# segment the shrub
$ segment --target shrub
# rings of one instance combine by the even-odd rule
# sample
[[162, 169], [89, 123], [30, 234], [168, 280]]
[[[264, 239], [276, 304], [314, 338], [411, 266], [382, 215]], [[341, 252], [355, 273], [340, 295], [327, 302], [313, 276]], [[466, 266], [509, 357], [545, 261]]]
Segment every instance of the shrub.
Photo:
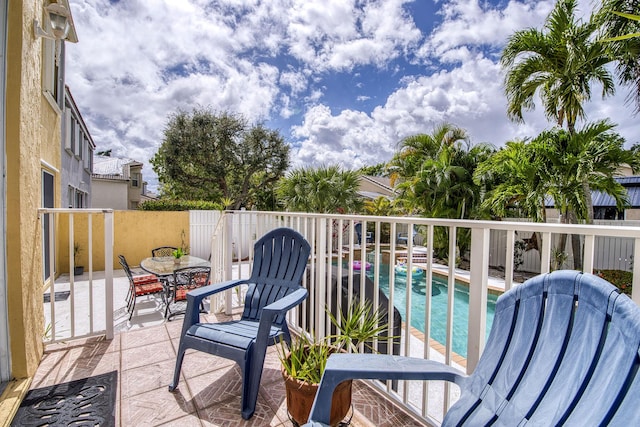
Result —
[[223, 210], [221, 203], [201, 200], [186, 200], [164, 199], [158, 199], [156, 200], [149, 200], [140, 204], [138, 209], [148, 211], [174, 211], [197, 210]]
[[630, 272], [619, 270], [598, 270], [597, 275], [602, 278], [606, 280], [614, 285], [622, 292], [630, 296], [632, 289], [632, 282], [633, 274]]

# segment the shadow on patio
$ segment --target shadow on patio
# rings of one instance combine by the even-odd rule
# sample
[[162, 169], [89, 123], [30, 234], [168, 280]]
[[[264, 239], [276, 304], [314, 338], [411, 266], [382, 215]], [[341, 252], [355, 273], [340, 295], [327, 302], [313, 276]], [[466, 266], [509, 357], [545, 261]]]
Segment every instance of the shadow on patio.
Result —
[[[122, 271], [114, 271], [114, 319], [116, 334], [111, 342], [100, 337], [48, 345], [32, 385], [32, 389], [75, 380], [116, 370], [118, 374], [116, 425], [131, 426], [179, 425], [184, 426], [226, 426], [245, 425], [258, 426], [285, 426], [292, 425], [287, 416], [284, 385], [275, 347], [270, 347], [265, 364], [255, 415], [248, 422], [242, 419], [240, 413], [241, 378], [238, 367], [231, 361], [195, 351], [187, 351], [178, 390], [173, 394], [167, 390], [173, 371], [182, 323], [181, 317], [169, 322], [165, 322], [152, 297], [139, 299], [132, 321], [127, 323], [123, 306], [127, 283]], [[354, 413], [352, 426], [414, 426], [422, 423], [406, 413], [363, 382], [355, 382], [353, 394]], [[215, 320], [229, 320], [225, 315], [206, 315]], [[80, 284], [83, 278], [77, 277]]]

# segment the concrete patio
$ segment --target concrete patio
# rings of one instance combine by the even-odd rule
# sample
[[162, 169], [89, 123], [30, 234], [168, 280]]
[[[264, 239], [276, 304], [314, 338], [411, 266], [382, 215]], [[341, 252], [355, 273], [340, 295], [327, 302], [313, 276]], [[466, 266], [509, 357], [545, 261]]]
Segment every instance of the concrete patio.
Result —
[[[251, 420], [245, 422], [240, 415], [240, 397], [241, 389], [239, 369], [233, 362], [198, 352], [187, 352], [178, 390], [172, 394], [167, 389], [173, 371], [182, 323], [181, 317], [166, 323], [153, 296], [140, 298], [132, 321], [128, 322], [122, 308], [127, 282], [121, 270], [114, 273], [114, 295], [116, 334], [111, 342], [100, 337], [48, 345], [32, 385], [32, 389], [70, 381], [113, 371], [118, 371], [116, 426], [234, 426], [238, 425], [257, 426], [291, 426], [286, 410], [284, 385], [275, 347], [270, 348], [265, 364], [256, 412]], [[353, 397], [354, 413], [351, 426], [413, 426], [424, 424], [398, 407], [364, 382], [355, 382]], [[228, 319], [226, 315], [206, 315], [213, 321]]]

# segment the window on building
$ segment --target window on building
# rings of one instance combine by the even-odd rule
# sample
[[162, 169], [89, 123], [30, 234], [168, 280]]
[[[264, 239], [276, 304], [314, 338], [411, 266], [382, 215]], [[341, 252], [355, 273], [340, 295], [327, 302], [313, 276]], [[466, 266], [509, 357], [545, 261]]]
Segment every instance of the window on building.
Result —
[[78, 157], [80, 157], [83, 138], [83, 133], [81, 128], [78, 122], [76, 122], [75, 125], [75, 135], [74, 154]]
[[85, 208], [86, 206], [86, 198], [87, 194], [84, 192], [77, 190], [76, 189], [75, 195], [76, 199], [76, 203], [75, 207], [78, 208]]
[[65, 148], [69, 153], [73, 153], [72, 142], [73, 137], [72, 116], [71, 109], [67, 106], [64, 113], [65, 137]]
[[63, 104], [63, 99], [60, 80], [61, 76], [61, 69], [62, 59], [61, 61], [62, 42], [43, 38], [42, 40], [43, 46], [43, 57], [44, 61], [43, 80], [43, 90], [46, 96], [50, 97], [50, 101], [54, 104], [62, 111]]
[[140, 186], [140, 173], [132, 173], [131, 178], [131, 186], [136, 188]]
[[93, 150], [87, 140], [87, 148], [86, 153], [87, 153], [84, 157], [83, 161], [83, 165], [85, 170], [90, 173], [92, 172], [93, 156]]
[[67, 203], [68, 208], [74, 208], [75, 206], [75, 188], [72, 186], [68, 186]]
[[624, 220], [624, 211], [620, 211], [615, 207], [594, 207], [594, 219], [609, 220]]

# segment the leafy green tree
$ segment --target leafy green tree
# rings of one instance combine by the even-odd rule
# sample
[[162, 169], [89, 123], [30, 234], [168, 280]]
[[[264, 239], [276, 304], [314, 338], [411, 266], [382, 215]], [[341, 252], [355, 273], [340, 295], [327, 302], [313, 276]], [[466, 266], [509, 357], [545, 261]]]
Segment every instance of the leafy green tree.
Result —
[[435, 127], [433, 134], [422, 134], [409, 137], [403, 140], [400, 145], [400, 150], [391, 161], [392, 181], [399, 181], [397, 187], [400, 191], [400, 204], [429, 217], [452, 218], [477, 218], [479, 213], [476, 209], [479, 205], [482, 188], [473, 182], [473, 173], [479, 162], [487, 158], [492, 151], [488, 145], [482, 144], [471, 147], [465, 130], [447, 123]]
[[[401, 141], [399, 150], [391, 161], [389, 167], [392, 181], [400, 192], [395, 204], [409, 214], [417, 214], [427, 217], [467, 219], [483, 217], [479, 209], [483, 187], [473, 182], [473, 173], [479, 163], [489, 157], [493, 150], [489, 145], [481, 144], [471, 147], [466, 131], [449, 123], [444, 123], [435, 127], [431, 134], [421, 134], [408, 137]], [[436, 228], [434, 236], [434, 248], [438, 257], [446, 257], [448, 250], [448, 229]], [[457, 244], [460, 254], [465, 254], [470, 242], [468, 230], [459, 230], [457, 237]]]
[[[593, 122], [573, 133], [557, 128], [545, 131], [529, 142], [511, 142], [479, 166], [474, 177], [477, 183], [489, 177], [500, 182], [488, 192], [483, 204], [496, 215], [503, 217], [509, 207], [515, 207], [527, 216], [541, 222], [545, 221], [545, 199], [552, 198], [562, 217], [563, 222], [593, 221], [592, 190], [598, 190], [613, 197], [619, 209], [623, 209], [627, 201], [626, 189], [614, 179], [620, 175], [619, 166], [627, 163], [635, 172], [639, 166], [636, 151], [623, 149], [625, 140], [611, 130], [615, 126], [606, 121]], [[572, 239], [575, 267], [581, 268], [580, 246], [579, 239]], [[564, 250], [566, 240], [564, 236], [558, 247], [559, 252]]]
[[616, 40], [606, 41], [611, 50], [616, 61], [616, 73], [621, 83], [632, 87], [631, 97], [636, 101], [636, 113], [640, 111], [640, 3], [636, 0], [604, 0], [599, 14], [606, 36]]
[[360, 211], [362, 204], [362, 197], [358, 194], [360, 175], [358, 171], [345, 170], [336, 165], [332, 166], [321, 166], [317, 168], [307, 167], [298, 168], [292, 171], [278, 183], [276, 191], [280, 201], [288, 211], [293, 211], [324, 213], [343, 213]]
[[591, 87], [593, 83], [601, 84], [603, 98], [613, 94], [615, 89], [613, 78], [606, 66], [612, 59], [611, 53], [606, 43], [600, 43], [598, 21], [593, 15], [587, 23], [576, 19], [577, 0], [559, 0], [547, 18], [543, 30], [531, 28], [515, 32], [509, 39], [502, 53], [501, 62], [506, 71], [505, 82], [505, 90], [508, 102], [507, 115], [515, 121], [523, 122], [523, 111], [534, 109], [534, 97], [539, 94], [547, 117], [560, 126], [566, 124], [570, 133], [574, 132], [577, 119], [586, 117], [583, 106], [591, 97]]
[[267, 129], [261, 124], [249, 125], [243, 116], [226, 113], [217, 113], [204, 109], [195, 109], [189, 113], [182, 111], [172, 114], [165, 129], [163, 142], [151, 162], [161, 184], [161, 192], [163, 196], [192, 200], [206, 200], [220, 203], [224, 198], [231, 208], [250, 207], [259, 199], [258, 193], [273, 188], [289, 165], [289, 146], [277, 131]]
[[387, 163], [381, 163], [371, 166], [365, 166], [359, 169], [359, 171], [362, 175], [375, 176], [385, 177], [388, 175], [387, 168]]

